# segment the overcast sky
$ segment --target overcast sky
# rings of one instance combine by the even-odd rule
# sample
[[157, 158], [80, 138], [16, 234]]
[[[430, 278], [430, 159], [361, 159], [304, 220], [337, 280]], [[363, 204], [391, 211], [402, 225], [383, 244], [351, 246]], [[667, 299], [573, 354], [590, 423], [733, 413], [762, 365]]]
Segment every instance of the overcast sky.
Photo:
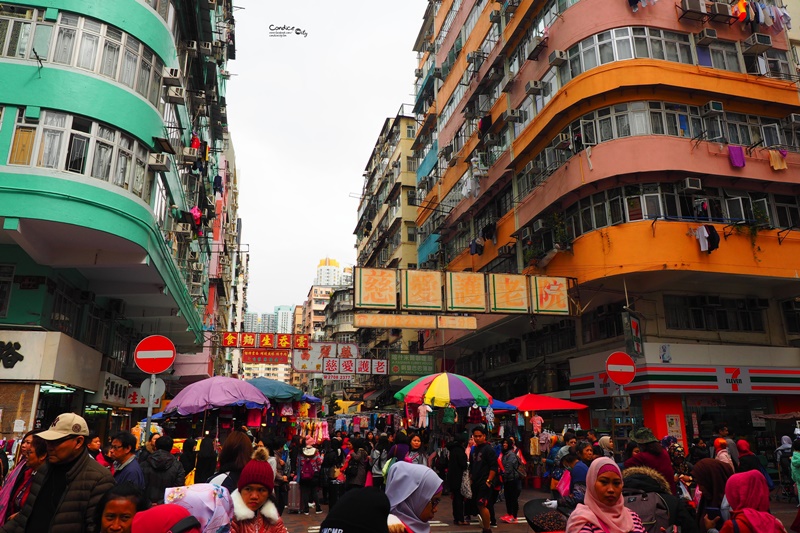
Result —
[[[354, 234], [363, 171], [385, 118], [395, 116], [402, 103], [411, 103], [417, 55], [412, 50], [428, 0], [377, 0], [353, 4], [320, 0], [281, 2], [274, 0], [235, 0], [237, 58], [227, 65], [232, 75], [227, 88], [228, 115], [239, 177], [239, 214], [243, 221], [242, 242], [250, 247], [248, 312], [272, 312], [274, 305], [301, 305], [311, 285], [320, 259], [329, 256], [348, 266], [355, 263]], [[296, 28], [296, 32], [270, 32], [270, 26]]]

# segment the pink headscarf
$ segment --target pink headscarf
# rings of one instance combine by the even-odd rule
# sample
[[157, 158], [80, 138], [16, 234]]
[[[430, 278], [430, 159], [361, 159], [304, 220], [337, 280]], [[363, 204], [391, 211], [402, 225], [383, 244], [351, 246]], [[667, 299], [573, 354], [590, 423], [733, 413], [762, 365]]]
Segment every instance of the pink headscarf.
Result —
[[613, 471], [622, 478], [621, 471], [611, 458], [601, 457], [592, 461], [586, 479], [586, 492], [583, 504], [579, 504], [569, 517], [566, 531], [579, 531], [585, 523], [591, 523], [601, 528], [607, 533], [628, 533], [634, 528], [634, 522], [630, 511], [624, 507], [622, 494], [616, 503], [610, 506], [599, 500], [595, 492], [595, 485], [601, 469], [605, 471]]
[[761, 533], [781, 533], [785, 532], [783, 525], [769, 511], [769, 491], [763, 474], [758, 469], [732, 475], [726, 482], [725, 494], [733, 512], [741, 512], [750, 524], [752, 531], [757, 531]]

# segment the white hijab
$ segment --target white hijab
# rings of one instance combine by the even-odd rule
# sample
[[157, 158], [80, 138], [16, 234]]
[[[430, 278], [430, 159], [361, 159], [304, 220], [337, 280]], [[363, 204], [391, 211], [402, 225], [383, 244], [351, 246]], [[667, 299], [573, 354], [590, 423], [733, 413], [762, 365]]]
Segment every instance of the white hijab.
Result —
[[442, 481], [434, 471], [427, 466], [400, 461], [391, 466], [387, 477], [385, 494], [389, 499], [392, 513], [396, 516], [414, 533], [430, 533], [430, 526], [428, 522], [421, 520], [419, 516], [434, 496], [442, 490]]

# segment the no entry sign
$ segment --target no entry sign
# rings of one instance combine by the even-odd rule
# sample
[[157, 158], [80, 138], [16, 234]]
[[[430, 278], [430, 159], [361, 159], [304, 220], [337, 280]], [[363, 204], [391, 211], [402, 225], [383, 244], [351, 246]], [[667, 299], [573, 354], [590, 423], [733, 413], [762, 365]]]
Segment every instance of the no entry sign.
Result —
[[158, 374], [163, 372], [170, 368], [176, 357], [176, 350], [174, 345], [171, 340], [166, 337], [159, 335], [153, 335], [145, 338], [139, 342], [134, 352], [134, 362], [139, 369], [148, 374]]
[[626, 385], [632, 382], [636, 373], [636, 366], [634, 361], [627, 353], [621, 352], [614, 352], [607, 358], [606, 365], [606, 370], [610, 380], [616, 384], [621, 385]]

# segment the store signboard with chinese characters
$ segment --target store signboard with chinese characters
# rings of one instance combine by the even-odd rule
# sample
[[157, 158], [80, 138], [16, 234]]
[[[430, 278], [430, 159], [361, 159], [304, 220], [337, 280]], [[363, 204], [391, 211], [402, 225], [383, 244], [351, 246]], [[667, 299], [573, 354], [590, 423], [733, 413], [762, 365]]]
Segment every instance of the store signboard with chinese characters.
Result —
[[389, 355], [389, 375], [423, 376], [435, 373], [435, 362], [433, 356], [420, 354], [410, 354], [397, 353]]
[[[128, 390], [125, 405], [125, 407], [136, 408], [148, 408], [148, 395], [143, 393], [140, 387], [131, 386]], [[157, 395], [154, 399], [153, 408], [160, 408], [161, 406], [162, 397]]]
[[256, 349], [242, 349], [242, 363], [247, 364], [288, 364], [291, 353], [291, 350], [265, 349], [258, 348]]
[[104, 371], [99, 373], [99, 379], [97, 387], [97, 392], [89, 398], [89, 402], [93, 404], [100, 404], [117, 407], [121, 407], [126, 405], [126, 400], [130, 383], [126, 380], [111, 373]]

